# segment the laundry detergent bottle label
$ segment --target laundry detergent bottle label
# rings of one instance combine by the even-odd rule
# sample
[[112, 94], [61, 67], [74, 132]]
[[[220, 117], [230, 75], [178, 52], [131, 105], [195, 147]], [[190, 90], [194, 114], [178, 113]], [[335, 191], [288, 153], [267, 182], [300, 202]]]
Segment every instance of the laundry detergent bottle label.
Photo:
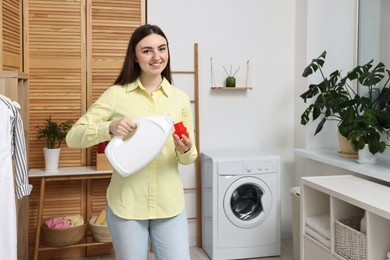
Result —
[[168, 114], [161, 116], [144, 117], [135, 120], [137, 127], [128, 137], [116, 136], [110, 141], [105, 150], [105, 153], [107, 158], [115, 170], [121, 175], [125, 177], [130, 176], [144, 167], [157, 156], [158, 153], [162, 150], [171, 134], [174, 122], [173, 118]]

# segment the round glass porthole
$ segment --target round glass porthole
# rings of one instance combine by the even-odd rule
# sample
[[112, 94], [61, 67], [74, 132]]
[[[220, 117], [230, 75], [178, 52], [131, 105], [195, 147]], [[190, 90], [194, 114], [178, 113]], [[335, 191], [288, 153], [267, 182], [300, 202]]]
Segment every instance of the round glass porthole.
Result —
[[261, 198], [264, 192], [257, 186], [253, 184], [243, 184], [236, 189], [232, 194], [230, 203], [233, 214], [238, 218], [242, 220], [250, 220], [257, 217], [263, 210]]
[[261, 224], [266, 219], [272, 207], [272, 196], [268, 185], [258, 178], [252, 177], [243, 177], [232, 183], [226, 191], [224, 198], [224, 209], [226, 217], [235, 225], [242, 228], [250, 228]]

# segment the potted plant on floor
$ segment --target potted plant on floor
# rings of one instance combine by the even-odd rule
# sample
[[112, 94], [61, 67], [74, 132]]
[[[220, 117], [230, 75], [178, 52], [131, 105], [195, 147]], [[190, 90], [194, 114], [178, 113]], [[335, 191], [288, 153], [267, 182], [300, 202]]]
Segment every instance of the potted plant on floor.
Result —
[[61, 149], [61, 144], [66, 137], [67, 133], [73, 124], [73, 121], [69, 120], [61, 123], [58, 123], [52, 120], [51, 115], [45, 119], [45, 121], [43, 125], [37, 127], [37, 140], [44, 139], [46, 140], [46, 147], [42, 149], [44, 150], [45, 164], [45, 171], [49, 172], [53, 172], [58, 171], [58, 165], [59, 157]]
[[[315, 131], [315, 135], [320, 132], [327, 121], [334, 120], [338, 121], [338, 129], [341, 135], [348, 139], [351, 143], [355, 151], [362, 150], [366, 145], [372, 154], [385, 151], [386, 143], [382, 137], [390, 138], [390, 90], [389, 83], [390, 71], [386, 69], [384, 64], [379, 62], [374, 68], [371, 61], [364, 65], [355, 67], [343, 77], [340, 70], [333, 71], [329, 76], [325, 76], [322, 69], [325, 63], [326, 52], [323, 52], [318, 58], [313, 60], [305, 69], [303, 73], [303, 77], [307, 77], [319, 71], [322, 77], [321, 83], [315, 84], [310, 84], [307, 90], [300, 97], [306, 102], [311, 99], [316, 99], [305, 110], [301, 116], [301, 124], [305, 125], [311, 120], [315, 121], [320, 120]], [[361, 86], [367, 87], [368, 92], [367, 96], [359, 95], [351, 85], [358, 82]]]

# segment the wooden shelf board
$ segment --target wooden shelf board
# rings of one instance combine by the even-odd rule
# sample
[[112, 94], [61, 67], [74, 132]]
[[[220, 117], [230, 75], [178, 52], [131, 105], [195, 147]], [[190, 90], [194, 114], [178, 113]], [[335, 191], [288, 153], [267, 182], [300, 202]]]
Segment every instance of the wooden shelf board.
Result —
[[252, 90], [252, 87], [223, 87], [213, 86], [215, 87], [211, 87], [211, 89], [216, 90]]
[[68, 248], [78, 248], [82, 247], [99, 246], [109, 244], [111, 244], [111, 242], [95, 242], [91, 243], [80, 243], [72, 245], [61, 247], [41, 247], [37, 250], [42, 251], [48, 251], [61, 249]]

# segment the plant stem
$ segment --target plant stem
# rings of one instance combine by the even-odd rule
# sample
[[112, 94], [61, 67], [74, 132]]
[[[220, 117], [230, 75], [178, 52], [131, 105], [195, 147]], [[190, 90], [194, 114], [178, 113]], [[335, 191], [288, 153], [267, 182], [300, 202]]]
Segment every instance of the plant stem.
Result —
[[225, 71], [228, 77], [229, 77], [229, 74], [226, 69], [224, 65], [223, 68]]
[[238, 67], [238, 68], [233, 75], [233, 78], [235, 76], [238, 71], [239, 71], [240, 67]]

